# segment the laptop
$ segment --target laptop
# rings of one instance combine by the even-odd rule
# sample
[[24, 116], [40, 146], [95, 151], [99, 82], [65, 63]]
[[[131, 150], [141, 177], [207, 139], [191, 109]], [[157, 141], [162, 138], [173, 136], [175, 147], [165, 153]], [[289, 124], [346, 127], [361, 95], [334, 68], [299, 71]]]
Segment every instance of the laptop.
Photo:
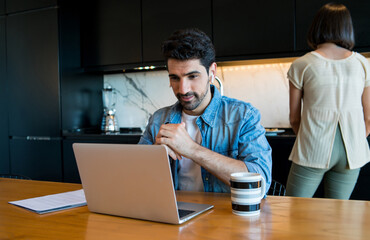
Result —
[[105, 144], [89, 143], [74, 143], [73, 148], [80, 176], [89, 210], [93, 212], [118, 216], [174, 224], [181, 224], [190, 219], [212, 208], [214, 205], [183, 202], [177, 202], [173, 184], [171, 170], [166, 146], [160, 145]]

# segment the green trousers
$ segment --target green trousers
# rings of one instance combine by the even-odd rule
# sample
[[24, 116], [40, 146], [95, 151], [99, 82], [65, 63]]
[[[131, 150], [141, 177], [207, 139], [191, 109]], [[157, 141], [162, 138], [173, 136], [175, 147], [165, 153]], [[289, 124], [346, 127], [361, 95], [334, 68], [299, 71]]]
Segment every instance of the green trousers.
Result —
[[287, 190], [286, 195], [290, 196], [305, 197], [313, 197], [313, 196], [322, 180], [324, 181], [324, 198], [349, 199], [358, 179], [360, 168], [356, 169], [348, 169], [348, 163], [343, 141], [339, 127], [338, 125], [334, 142], [333, 149], [328, 169], [323, 169], [301, 166], [293, 162], [291, 167], [287, 182]]

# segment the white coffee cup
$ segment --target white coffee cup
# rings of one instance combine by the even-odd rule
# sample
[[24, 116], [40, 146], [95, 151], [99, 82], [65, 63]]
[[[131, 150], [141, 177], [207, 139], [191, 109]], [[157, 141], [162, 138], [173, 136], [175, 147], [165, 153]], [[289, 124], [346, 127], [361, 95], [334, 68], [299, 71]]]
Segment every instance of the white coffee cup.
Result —
[[266, 183], [264, 178], [260, 174], [256, 173], [242, 172], [238, 172], [236, 173], [232, 173], [230, 181], [231, 187], [231, 191], [232, 213], [243, 216], [254, 216], [260, 214], [260, 203], [263, 198], [265, 194]]

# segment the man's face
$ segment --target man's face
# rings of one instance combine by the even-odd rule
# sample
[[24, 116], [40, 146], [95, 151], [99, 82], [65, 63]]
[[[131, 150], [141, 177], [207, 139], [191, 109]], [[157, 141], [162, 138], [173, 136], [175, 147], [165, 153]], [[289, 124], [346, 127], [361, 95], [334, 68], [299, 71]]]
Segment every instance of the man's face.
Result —
[[[206, 68], [201, 64], [199, 59], [183, 60], [172, 59], [168, 59], [167, 65], [169, 74], [170, 84], [175, 95], [180, 102], [183, 107], [184, 112], [190, 115], [200, 115], [208, 105], [211, 99], [210, 86], [210, 78], [207, 73]], [[215, 64], [210, 67], [210, 72], [214, 73]]]

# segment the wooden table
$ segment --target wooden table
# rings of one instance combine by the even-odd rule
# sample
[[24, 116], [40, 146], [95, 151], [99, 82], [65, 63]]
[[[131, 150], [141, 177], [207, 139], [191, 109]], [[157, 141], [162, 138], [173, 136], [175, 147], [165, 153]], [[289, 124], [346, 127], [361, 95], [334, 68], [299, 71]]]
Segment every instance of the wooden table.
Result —
[[0, 239], [154, 239], [291, 239], [326, 239], [370, 239], [370, 202], [366, 201], [317, 199], [269, 196], [262, 203], [262, 210], [259, 217], [243, 217], [232, 214], [230, 199], [230, 194], [210, 193], [177, 192], [178, 200], [213, 204], [215, 208], [181, 225], [172, 225], [91, 213], [86, 206], [42, 215], [37, 214], [7, 203], [10, 201], [81, 189], [81, 184], [76, 184], [6, 179], [0, 177]]

